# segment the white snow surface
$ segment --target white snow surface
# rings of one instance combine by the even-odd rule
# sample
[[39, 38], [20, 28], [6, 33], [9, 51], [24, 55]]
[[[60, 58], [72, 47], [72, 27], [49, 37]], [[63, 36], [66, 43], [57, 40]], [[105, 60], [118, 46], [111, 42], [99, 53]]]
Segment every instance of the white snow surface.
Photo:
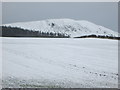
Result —
[[82, 20], [81, 20], [65, 19], [67, 18], [63, 19], [50, 19], [38, 21], [27, 22], [23, 22], [8, 24], [4, 24], [3, 26], [19, 27], [20, 28], [31, 30], [46, 32], [61, 33], [68, 35], [70, 35], [72, 37], [76, 37], [89, 35], [94, 34], [94, 35], [113, 36], [118, 37], [118, 33], [111, 30], [102, 26], [98, 25], [95, 24], [88, 21]]
[[91, 38], [87, 39], [61, 38], [5, 38], [4, 36], [3, 41], [3, 87], [12, 87], [16, 88], [21, 87], [43, 87], [43, 88], [47, 87], [52, 88], [56, 87], [73, 88], [117, 88], [118, 86], [118, 41], [116, 40], [95, 39]]

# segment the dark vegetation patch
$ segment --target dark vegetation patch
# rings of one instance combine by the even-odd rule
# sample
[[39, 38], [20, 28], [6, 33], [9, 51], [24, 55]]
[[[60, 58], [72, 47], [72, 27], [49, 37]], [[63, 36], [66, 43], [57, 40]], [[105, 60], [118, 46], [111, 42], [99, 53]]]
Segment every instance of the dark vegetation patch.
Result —
[[93, 35], [82, 36], [78, 37], [73, 37], [76, 38], [98, 38], [107, 39], [111, 39], [120, 40], [120, 37], [108, 36], [96, 35], [93, 34]]
[[16, 27], [12, 27], [2, 26], [2, 37], [37, 37], [50, 38], [68, 38], [71, 36], [67, 35], [66, 35], [62, 33], [57, 33], [49, 32], [35, 31], [21, 28]]

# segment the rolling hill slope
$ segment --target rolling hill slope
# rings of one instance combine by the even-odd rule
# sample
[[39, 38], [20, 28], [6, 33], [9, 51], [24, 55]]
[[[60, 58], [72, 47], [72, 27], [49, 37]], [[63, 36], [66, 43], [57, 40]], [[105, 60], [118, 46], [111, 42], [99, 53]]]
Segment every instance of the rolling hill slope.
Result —
[[70, 19], [49, 19], [47, 20], [38, 21], [26, 22], [15, 23], [9, 24], [5, 24], [2, 26], [7, 26], [20, 28], [34, 31], [48, 32], [51, 33], [49, 32], [55, 33], [59, 33], [63, 34], [68, 35], [71, 37], [79, 37], [83, 36], [94, 35], [99, 36], [97, 35], [103, 36], [118, 37], [118, 33], [111, 30], [102, 26], [98, 25], [95, 24], [87, 21], [81, 20], [82, 21]]

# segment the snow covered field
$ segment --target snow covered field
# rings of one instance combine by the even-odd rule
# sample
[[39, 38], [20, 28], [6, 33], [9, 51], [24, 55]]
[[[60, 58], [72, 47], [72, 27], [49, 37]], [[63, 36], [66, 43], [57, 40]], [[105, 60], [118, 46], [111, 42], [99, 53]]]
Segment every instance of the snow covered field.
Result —
[[41, 87], [45, 88], [50, 87], [48, 88], [61, 87], [82, 88], [89, 88], [87, 87], [96, 88], [106, 88], [110, 87], [113, 88], [117, 88], [118, 86], [118, 41], [116, 40], [100, 39], [95, 39], [91, 38], [87, 39], [83, 39], [65, 38], [67, 39], [59, 38], [3, 38], [3, 87]]

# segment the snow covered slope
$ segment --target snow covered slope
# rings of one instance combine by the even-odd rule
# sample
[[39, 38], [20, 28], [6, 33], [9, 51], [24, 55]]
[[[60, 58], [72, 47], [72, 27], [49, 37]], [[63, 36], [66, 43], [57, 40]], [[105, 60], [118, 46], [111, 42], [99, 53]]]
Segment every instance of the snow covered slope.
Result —
[[93, 23], [87, 21], [81, 20], [82, 21], [70, 19], [47, 19], [49, 20], [35, 21], [29, 22], [25, 22], [15, 23], [2, 25], [4, 26], [19, 27], [25, 29], [40, 31], [44, 32], [63, 33], [67, 35], [70, 35], [72, 37], [76, 37], [90, 35], [92, 34], [97, 35], [107, 36], [118, 37], [118, 33], [104, 27], [99, 25], [97, 25]]
[[93, 39], [89, 39], [61, 38], [9, 38], [3, 38], [3, 49], [2, 53], [3, 57], [3, 87], [12, 87], [16, 88], [21, 87], [47, 87], [51, 88], [55, 87], [82, 88], [109, 88], [109, 87], [113, 88], [117, 88], [118, 86], [118, 42], [117, 40], [113, 40]]

